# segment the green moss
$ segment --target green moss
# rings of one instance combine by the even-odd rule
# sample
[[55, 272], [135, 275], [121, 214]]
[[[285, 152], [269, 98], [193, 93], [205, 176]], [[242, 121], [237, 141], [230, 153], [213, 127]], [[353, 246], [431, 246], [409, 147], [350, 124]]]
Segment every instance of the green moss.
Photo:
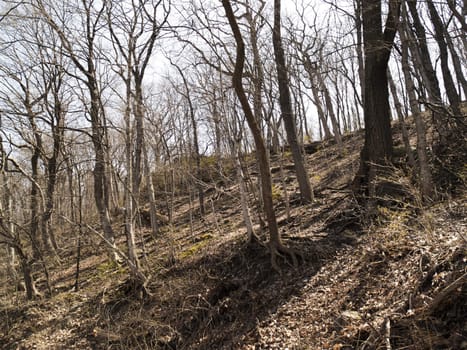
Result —
[[183, 259], [192, 256], [210, 243], [210, 241], [213, 237], [209, 232], [198, 237], [197, 242], [192, 245], [188, 248], [179, 253], [178, 257], [179, 259]]
[[206, 233], [204, 234], [199, 237], [199, 241], [203, 241], [213, 238], [212, 234], [208, 233]]
[[104, 262], [97, 266], [98, 278], [102, 278], [110, 274], [124, 274], [125, 272], [125, 268], [116, 262], [112, 260], [109, 260]]
[[279, 185], [273, 185], [272, 190], [272, 197], [274, 201], [280, 200], [282, 197], [282, 191]]
[[60, 293], [55, 296], [55, 300], [60, 301], [62, 301], [66, 303], [72, 303], [75, 301], [79, 301], [82, 299], [81, 296], [76, 293], [72, 292], [62, 292], [64, 293]]

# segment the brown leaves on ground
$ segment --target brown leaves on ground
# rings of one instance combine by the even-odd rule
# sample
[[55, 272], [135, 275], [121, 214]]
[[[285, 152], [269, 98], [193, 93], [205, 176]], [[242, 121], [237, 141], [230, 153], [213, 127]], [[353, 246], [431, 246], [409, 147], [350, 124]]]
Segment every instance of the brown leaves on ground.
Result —
[[[334, 146], [315, 145], [307, 160], [316, 198], [311, 205], [299, 206], [293, 173], [287, 172], [289, 197], [291, 201], [290, 219], [285, 216], [283, 198], [277, 199], [277, 213], [284, 244], [303, 255], [296, 269], [289, 256], [279, 254], [277, 258], [282, 274], [277, 274], [272, 268], [267, 247], [259, 243], [248, 244], [241, 220], [238, 189], [233, 183], [226, 186], [220, 194], [207, 198], [211, 210], [203, 219], [191, 215], [187, 198], [178, 198], [174, 226], [166, 225], [157, 240], [144, 231], [140, 237], [141, 261], [150, 280], [147, 286], [152, 296], [140, 297], [128, 283], [126, 269], [103, 259], [93, 241], [84, 242], [80, 292], [73, 292], [75, 255], [71, 249], [62, 264], [51, 267], [51, 278], [55, 291], [51, 298], [28, 303], [18, 293], [14, 297], [3, 288], [0, 329], [0, 349], [341, 349], [467, 349], [466, 303], [466, 194], [426, 209], [410, 206], [378, 207], [378, 221], [365, 222], [348, 189], [356, 168], [361, 137], [346, 137], [346, 157], [341, 157]], [[283, 185], [274, 174], [274, 185]], [[265, 240], [265, 233], [258, 233]]]

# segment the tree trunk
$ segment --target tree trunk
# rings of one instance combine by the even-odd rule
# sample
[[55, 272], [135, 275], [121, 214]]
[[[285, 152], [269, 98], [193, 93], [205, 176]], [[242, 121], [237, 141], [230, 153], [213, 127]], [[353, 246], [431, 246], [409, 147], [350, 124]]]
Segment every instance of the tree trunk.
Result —
[[[99, 215], [104, 235], [107, 241], [113, 244], [115, 240], [109, 214], [109, 190], [108, 167], [106, 159], [107, 146], [105, 140], [103, 117], [100, 105], [100, 99], [97, 81], [90, 74], [88, 77], [88, 87], [90, 95], [91, 104], [90, 109], [90, 115], [92, 130], [92, 139], [95, 155], [95, 163], [93, 171], [94, 185], [94, 198]], [[118, 256], [112, 250], [111, 255], [115, 260]], [[93, 67], [92, 61], [88, 64]]]
[[[137, 170], [134, 163], [138, 158], [141, 163], [141, 155], [133, 157], [133, 152], [137, 153], [133, 146], [133, 138], [131, 116], [131, 77], [130, 73], [131, 65], [131, 61], [129, 61], [127, 66], [128, 74], [125, 80], [126, 86], [126, 106], [124, 114], [125, 126], [125, 161], [126, 173], [124, 195], [125, 199], [124, 214], [125, 231], [127, 246], [128, 258], [138, 271], [139, 267], [139, 263], [136, 251], [136, 244], [134, 223], [136, 210], [139, 202], [138, 195], [135, 191], [139, 191], [139, 184], [140, 180], [134, 178], [134, 171], [141, 171], [140, 166]], [[134, 270], [130, 269], [132, 273], [131, 277], [135, 282], [137, 279], [137, 275], [133, 274]], [[135, 124], [138, 125], [138, 120]]]
[[304, 52], [304, 67], [309, 79], [311, 84], [311, 88], [313, 96], [313, 101], [317, 109], [318, 117], [321, 122], [323, 128], [324, 134], [324, 139], [331, 139], [332, 135], [326, 120], [325, 114], [319, 93], [319, 89], [318, 84], [315, 83], [315, 73], [309, 56]]
[[[144, 108], [143, 101], [142, 78], [138, 76], [135, 76], [134, 103], [135, 133], [134, 157], [133, 164], [133, 172], [132, 187], [134, 206], [136, 209], [139, 205], [140, 189], [142, 177], [142, 169], [143, 165], [142, 158], [142, 152], [144, 140]], [[133, 67], [129, 67], [129, 69], [133, 69]], [[131, 103], [129, 99], [127, 103]]]
[[365, 71], [363, 49], [363, 45], [362, 38], [363, 40], [362, 29], [362, 15], [361, 0], [356, 0], [358, 1], [354, 1], [355, 5], [355, 22], [357, 38], [356, 48], [358, 63], [358, 74], [360, 82], [360, 90], [362, 99], [364, 99], [365, 93]]
[[400, 101], [398, 97], [397, 89], [392, 77], [390, 70], [388, 68], [388, 80], [395, 107], [401, 127], [402, 133], [402, 137], [408, 160], [408, 163], [411, 168], [415, 168], [415, 161], [412, 150], [410, 145], [410, 141], [406, 123], [405, 121], [404, 112]]
[[152, 233], [153, 237], [156, 237], [158, 233], [157, 212], [156, 205], [156, 200], [153, 180], [149, 164], [149, 161], [146, 147], [147, 146], [143, 145], [144, 161], [144, 167], [146, 179], [148, 198], [149, 196], [150, 213], [150, 217]]
[[263, 204], [264, 211], [268, 225], [269, 233], [269, 243], [271, 251], [271, 262], [274, 269], [279, 270], [276, 259], [279, 251], [283, 252], [290, 255], [294, 261], [294, 265], [297, 265], [297, 260], [294, 252], [283, 245], [281, 241], [273, 204], [272, 191], [272, 184], [269, 159], [263, 138], [261, 132], [249, 103], [243, 87], [242, 79], [244, 66], [245, 54], [245, 49], [243, 39], [229, 0], [221, 0], [237, 44], [235, 68], [232, 79], [233, 85], [246, 117], [247, 123], [252, 133], [256, 148], [256, 154], [259, 164]]
[[460, 120], [461, 115], [460, 106], [460, 100], [459, 95], [456, 89], [450, 70], [449, 65], [448, 47], [444, 38], [444, 26], [440, 17], [434, 5], [432, 0], [427, 0], [427, 3], [430, 15], [434, 28], [435, 33], [434, 37], [438, 45], [440, 53], [441, 67], [444, 83], [446, 91], [450, 104], [455, 116], [455, 121]]
[[234, 143], [233, 152], [235, 159], [235, 163], [237, 176], [237, 180], [239, 185], [241, 202], [243, 219], [247, 230], [248, 240], [251, 244], [256, 238], [256, 237], [251, 220], [248, 202], [248, 194], [243, 171], [240, 160], [240, 140], [235, 140]]
[[[33, 154], [31, 158], [31, 165], [32, 177], [30, 195], [30, 237], [32, 245], [34, 259], [39, 259], [41, 255], [40, 250], [40, 246], [38, 237], [39, 233], [40, 216], [39, 213], [39, 203], [38, 174], [38, 164], [40, 157], [40, 152], [38, 147], [34, 147]], [[48, 246], [45, 244], [44, 248]]]
[[[422, 74], [424, 85], [428, 92], [430, 103], [435, 105], [434, 121], [440, 137], [440, 144], [446, 144], [447, 140], [447, 130], [445, 121], [443, 120], [441, 111], [443, 107], [440, 88], [438, 79], [430, 57], [430, 52], [428, 47], [425, 29], [417, 10], [417, 0], [408, 0], [407, 3], [409, 9], [413, 20], [413, 24], [416, 34], [416, 38], [413, 37], [411, 33], [407, 32], [410, 37], [410, 43], [414, 44], [409, 46], [412, 53], [412, 57], [420, 61], [419, 68]], [[407, 23], [408, 18], [404, 19]]]
[[450, 35], [447, 30], [446, 26], [443, 26], [444, 31], [444, 35], [446, 39], [446, 43], [449, 49], [451, 56], [453, 67], [456, 74], [457, 79], [466, 99], [467, 97], [467, 81], [464, 75], [460, 58]]
[[427, 146], [425, 126], [421, 116], [417, 97], [415, 93], [415, 87], [410, 70], [409, 61], [409, 54], [407, 37], [404, 28], [400, 28], [399, 32], [401, 40], [402, 50], [402, 68], [411, 110], [415, 122], [417, 135], [417, 151], [419, 163], [419, 178], [422, 197], [424, 201], [433, 199], [434, 191], [434, 186], [428, 161], [427, 150]]
[[[200, 209], [200, 215], [203, 216], [205, 215], [205, 205], [204, 192], [203, 187], [201, 181], [202, 174], [201, 165], [201, 157], [199, 149], [198, 133], [198, 129], [194, 106], [192, 101], [190, 88], [187, 80], [182, 70], [179, 66], [173, 64], [176, 68], [182, 78], [185, 89], [185, 93], [184, 94], [187, 100], [189, 111], [189, 117], [191, 124], [193, 135], [193, 139], [194, 157], [196, 169], [196, 186], [198, 194], [199, 205]], [[219, 160], [218, 158], [218, 163], [220, 163]]]
[[343, 149], [343, 145], [342, 140], [341, 133], [339, 125], [338, 120], [334, 111], [333, 102], [329, 91], [327, 87], [321, 74], [318, 72], [316, 74], [320, 88], [323, 91], [327, 110], [331, 121], [331, 124], [333, 128], [334, 136], [340, 152], [342, 153]]
[[390, 2], [384, 33], [382, 27], [382, 10], [380, 1], [362, 0], [362, 13], [365, 56], [365, 80], [364, 109], [365, 131], [365, 143], [361, 152], [360, 167], [353, 183], [353, 191], [358, 194], [365, 193], [369, 196], [369, 186], [373, 180], [370, 168], [384, 165], [392, 161], [392, 139], [387, 72], [389, 58], [396, 32], [396, 26], [399, 17], [400, 1]]
[[292, 108], [289, 85], [289, 78], [288, 76], [281, 36], [281, 22], [280, 18], [281, 4], [280, 0], [274, 0], [274, 17], [273, 42], [280, 98], [279, 97], [281, 111], [288, 142], [290, 147], [294, 162], [296, 176], [299, 184], [301, 199], [303, 203], [310, 203], [313, 199], [313, 195], [300, 146], [297, 139], [297, 135], [295, 119]]

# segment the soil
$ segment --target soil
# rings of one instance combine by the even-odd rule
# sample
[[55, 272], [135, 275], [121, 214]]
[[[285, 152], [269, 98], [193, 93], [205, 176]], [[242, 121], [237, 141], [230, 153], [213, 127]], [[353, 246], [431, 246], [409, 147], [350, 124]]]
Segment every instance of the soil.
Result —
[[[345, 149], [341, 154], [332, 141], [315, 143], [307, 147], [307, 165], [315, 196], [312, 204], [300, 205], [297, 184], [288, 157], [284, 168], [291, 211], [287, 216], [280, 171], [273, 171], [277, 215], [284, 244], [302, 253], [297, 269], [285, 257], [280, 260], [281, 274], [272, 269], [267, 244], [267, 228], [261, 228], [260, 219], [254, 213], [255, 230], [261, 241], [249, 245], [241, 216], [238, 188], [233, 177], [220, 188], [210, 183], [206, 204], [207, 214], [201, 219], [194, 201], [182, 194], [177, 197], [172, 224], [162, 222], [158, 237], [151, 236], [149, 229], [144, 227], [138, 231], [141, 264], [146, 275], [150, 277], [145, 294], [130, 283], [126, 266], [109, 262], [98, 237], [89, 232], [82, 239], [82, 256], [79, 289], [75, 292], [76, 246], [73, 235], [62, 237], [60, 258], [48, 261], [52, 295], [28, 303], [5, 275], [0, 290], [0, 349], [350, 349], [467, 349], [466, 254], [467, 225], [465, 184], [456, 187], [455, 195], [445, 195], [443, 200], [426, 207], [417, 204], [416, 187], [408, 181], [403, 169], [394, 169], [392, 181], [412, 196], [401, 196], [399, 191], [383, 206], [377, 206], [377, 215], [369, 217], [352, 196], [350, 185], [358, 166], [358, 152], [362, 143], [362, 132], [344, 137]], [[254, 161], [247, 163], [252, 185], [257, 181]], [[279, 167], [279, 156], [272, 155], [272, 167]], [[44, 291], [44, 280], [38, 280], [38, 286]], [[118, 243], [124, 249], [123, 235]]]

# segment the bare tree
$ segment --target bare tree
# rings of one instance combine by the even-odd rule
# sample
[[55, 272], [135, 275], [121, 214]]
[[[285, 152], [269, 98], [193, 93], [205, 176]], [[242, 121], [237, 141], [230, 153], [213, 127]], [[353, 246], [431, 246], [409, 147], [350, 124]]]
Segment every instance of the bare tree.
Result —
[[457, 122], [461, 116], [460, 105], [460, 98], [455, 86], [454, 80], [451, 74], [450, 68], [448, 48], [444, 35], [445, 33], [444, 25], [432, 0], [427, 0], [427, 4], [429, 12], [434, 28], [434, 37], [438, 45], [440, 54], [441, 68], [444, 84], [449, 101], [455, 117], [454, 121]]
[[368, 187], [375, 179], [375, 166], [380, 166], [392, 161], [392, 139], [387, 72], [388, 63], [394, 39], [396, 34], [401, 1], [390, 1], [388, 13], [385, 26], [383, 31], [381, 1], [362, 0], [362, 10], [363, 32], [365, 55], [365, 74], [364, 109], [365, 131], [365, 142], [361, 154], [360, 167], [353, 181], [353, 189], [355, 193], [368, 192]]
[[277, 263], [277, 253], [282, 252], [291, 256], [295, 265], [297, 265], [297, 260], [295, 252], [282, 244], [281, 240], [274, 209], [272, 195], [272, 185], [269, 160], [264, 141], [260, 130], [244, 90], [242, 79], [245, 57], [245, 49], [242, 35], [229, 0], [222, 0], [222, 4], [224, 9], [237, 44], [235, 68], [232, 80], [234, 88], [236, 92], [255, 142], [257, 159], [258, 159], [261, 179], [263, 206], [269, 229], [269, 245], [271, 252], [271, 263], [274, 269], [279, 270]]
[[280, 98], [280, 107], [288, 141], [294, 161], [295, 171], [299, 185], [301, 198], [304, 203], [310, 203], [313, 199], [313, 195], [307, 172], [305, 168], [300, 146], [297, 139], [297, 135], [295, 117], [293, 113], [289, 85], [289, 79], [285, 59], [284, 50], [282, 46], [281, 29], [281, 4], [280, 0], [274, 0], [274, 16], [273, 39], [273, 45], [274, 49]]
[[144, 131], [144, 103], [143, 82], [149, 63], [154, 51], [156, 42], [169, 18], [171, 0], [138, 0], [131, 3], [130, 12], [125, 4], [113, 1], [105, 1], [109, 27], [115, 49], [120, 54], [129, 73], [131, 91], [131, 101], [133, 105], [133, 112], [136, 124], [134, 155], [133, 166], [134, 170], [133, 183], [133, 195], [137, 203], [142, 178]]
[[[191, 94], [191, 90], [186, 76], [181, 68], [175, 63], [171, 62], [172, 64], [177, 70], [182, 79], [183, 83], [184, 90], [182, 93], [178, 88], [177, 91], [185, 98], [188, 105], [188, 113], [191, 124], [193, 135], [193, 139], [194, 157], [196, 169], [196, 178], [195, 180], [198, 193], [199, 207], [201, 216], [205, 216], [205, 208], [204, 191], [201, 178], [202, 177], [201, 160], [200, 148], [199, 147], [198, 125], [195, 114], [195, 109]], [[221, 139], [219, 137], [215, 139]], [[217, 148], [221, 146], [215, 147]]]
[[[415, 92], [416, 90], [412, 77], [409, 64], [409, 45], [406, 33], [407, 26], [401, 26], [399, 29], [399, 34], [401, 39], [402, 53], [402, 60], [401, 62], [410, 106], [416, 127], [417, 137], [417, 151], [419, 167], [419, 179], [422, 198], [427, 201], [434, 199], [434, 186], [428, 160], [426, 133], [424, 122], [422, 118], [417, 96]], [[403, 10], [405, 13], [405, 8]]]
[[[109, 213], [110, 174], [108, 160], [107, 126], [105, 112], [103, 106], [98, 69], [98, 46], [97, 42], [102, 19], [105, 9], [104, 3], [98, 6], [92, 1], [85, 1], [81, 3], [80, 13], [83, 25], [82, 40], [76, 43], [76, 33], [71, 32], [64, 22], [61, 26], [60, 18], [58, 22], [53, 16], [53, 9], [47, 7], [42, 0], [38, 0], [33, 3], [42, 17], [53, 29], [57, 34], [64, 50], [71, 60], [77, 70], [82, 76], [75, 76], [86, 86], [89, 97], [89, 103], [86, 109], [91, 123], [92, 133], [91, 137], [95, 155], [95, 161], [93, 173], [94, 181], [94, 198], [106, 240], [114, 244], [114, 232], [112, 228]], [[112, 253], [116, 259], [115, 252]]]

